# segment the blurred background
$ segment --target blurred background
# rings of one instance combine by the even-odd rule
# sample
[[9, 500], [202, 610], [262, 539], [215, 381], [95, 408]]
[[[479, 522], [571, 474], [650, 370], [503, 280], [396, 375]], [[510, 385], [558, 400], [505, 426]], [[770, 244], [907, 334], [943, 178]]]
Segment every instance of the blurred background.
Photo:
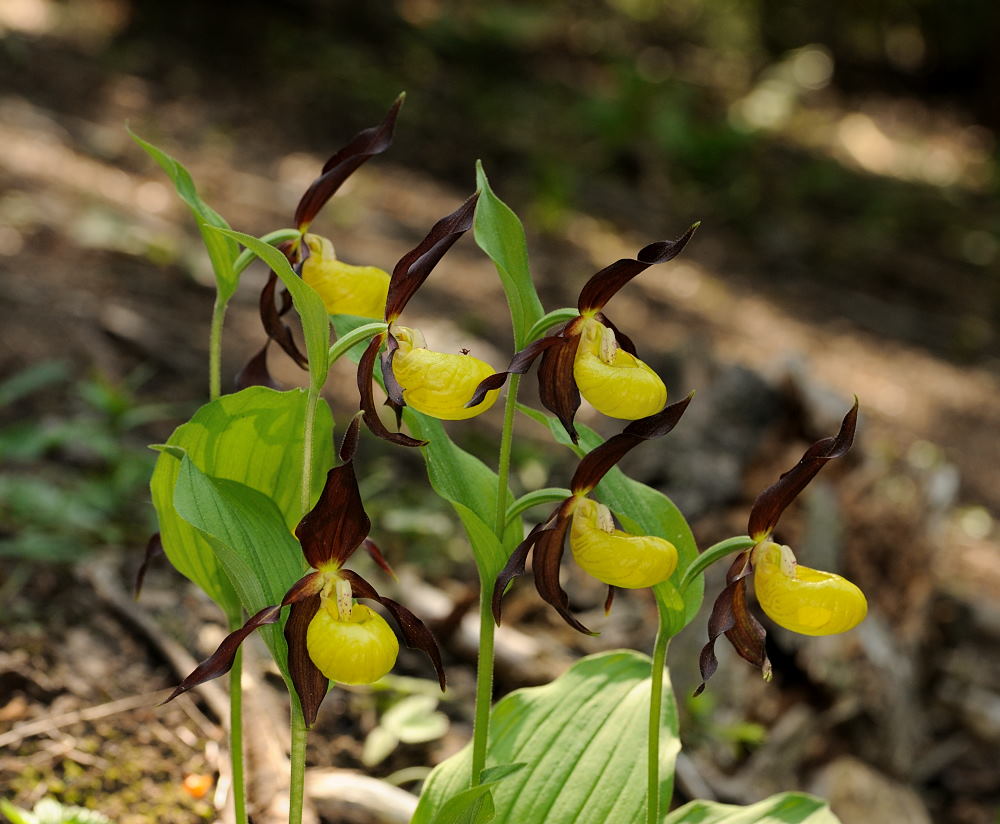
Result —
[[[408, 91], [393, 147], [354, 176], [314, 224], [348, 261], [387, 268], [474, 189], [474, 161], [481, 157], [495, 190], [525, 220], [534, 274], [547, 310], [571, 303], [586, 277], [616, 258], [703, 221], [682, 259], [633, 281], [608, 307], [678, 398], [696, 388], [697, 400], [670, 442], [633, 457], [631, 471], [671, 495], [688, 515], [701, 545], [744, 531], [750, 501], [814, 439], [833, 432], [856, 393], [864, 414], [854, 453], [825, 472], [782, 521], [782, 535], [805, 564], [846, 574], [869, 594], [871, 617], [849, 636], [812, 640], [771, 632], [772, 685], [730, 654], [703, 698], [691, 700], [705, 621], [697, 621], [675, 642], [670, 659], [683, 721], [677, 802], [698, 796], [745, 804], [782, 789], [805, 789], [830, 797], [845, 824], [892, 821], [988, 824], [1000, 812], [1000, 544], [1000, 215], [997, 136], [1000, 87], [1000, 6], [987, 0], [819, 3], [815, 0], [597, 0], [593, 2], [243, 2], [236, 7], [188, 0], [0, 0], [0, 603], [0, 796], [28, 809], [44, 796], [97, 809], [118, 822], [214, 820], [226, 793], [220, 721], [209, 699], [152, 710], [151, 693], [177, 682], [179, 648], [199, 658], [220, 639], [221, 617], [165, 565], [153, 569], [138, 607], [126, 595], [154, 524], [146, 486], [154, 455], [148, 450], [205, 401], [212, 275], [191, 219], [162, 174], [126, 135], [126, 124], [188, 165], [204, 197], [236, 228], [258, 235], [289, 223], [297, 200], [326, 157]], [[419, 457], [368, 443], [364, 492], [383, 549], [421, 595], [445, 647], [454, 689], [435, 711], [419, 660], [404, 659], [404, 676], [381, 691], [336, 691], [324, 707], [310, 755], [314, 769], [356, 768], [406, 786], [469, 738], [473, 653], [464, 618], [476, 595], [468, 552], [455, 518], [426, 490]], [[577, 655], [620, 645], [649, 649], [655, 612], [642, 592], [620, 599], [609, 619], [601, 618], [602, 593], [571, 569], [578, 608], [604, 630], [597, 640], [574, 636], [526, 585], [512, 593], [498, 667], [498, 693], [552, 679]], [[436, 349], [464, 348], [500, 367], [512, 346], [495, 273], [469, 238], [454, 248], [407, 311]], [[262, 741], [251, 742], [258, 822], [279, 797], [283, 714], [267, 677], [250, 685]], [[538, 426], [523, 420], [513, 466], [518, 489], [564, 485], [570, 462]], [[255, 303], [265, 272], [250, 269], [226, 319], [224, 382], [262, 344]], [[493, 464], [499, 411], [452, 432]], [[374, 812], [316, 792], [318, 814], [328, 821], [377, 821]], [[350, 367], [335, 370], [327, 393], [341, 419], [357, 401]], [[430, 741], [405, 730], [406, 716], [441, 711]], [[272, 353], [272, 371], [289, 386], [302, 374]], [[582, 419], [610, 435], [616, 424], [583, 409]], [[708, 605], [720, 587], [720, 569], [709, 578]]]

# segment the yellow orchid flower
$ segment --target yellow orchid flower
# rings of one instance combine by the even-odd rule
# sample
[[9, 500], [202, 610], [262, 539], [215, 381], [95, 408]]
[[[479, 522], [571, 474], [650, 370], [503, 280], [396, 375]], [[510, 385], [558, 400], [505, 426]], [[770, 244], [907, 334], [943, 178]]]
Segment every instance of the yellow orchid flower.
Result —
[[382, 319], [390, 278], [388, 273], [376, 267], [351, 265], [337, 259], [332, 242], [327, 238], [312, 234], [306, 234], [303, 239], [310, 253], [301, 267], [301, 276], [320, 296], [329, 314], [344, 314], [376, 319]]

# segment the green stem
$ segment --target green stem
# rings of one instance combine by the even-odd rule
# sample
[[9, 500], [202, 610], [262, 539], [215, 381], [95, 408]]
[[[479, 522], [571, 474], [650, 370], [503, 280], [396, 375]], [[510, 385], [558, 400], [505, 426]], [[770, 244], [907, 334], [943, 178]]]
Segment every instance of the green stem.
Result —
[[[477, 786], [486, 763], [489, 718], [493, 690], [494, 644], [495, 628], [491, 606], [493, 581], [487, 580], [480, 567], [480, 623], [473, 737], [471, 786]], [[508, 491], [514, 422], [517, 405], [516, 399], [520, 381], [520, 375], [513, 375], [511, 379], [506, 400], [498, 463], [498, 481], [494, 533], [502, 546], [507, 523]]]
[[713, 564], [727, 555], [753, 547], [757, 542], [748, 536], [737, 536], [719, 542], [710, 547], [696, 557], [689, 567], [684, 572], [678, 589], [682, 594], [695, 578]]
[[228, 301], [217, 292], [214, 305], [210, 330], [209, 355], [209, 400], [215, 400], [221, 396], [221, 346], [222, 332]]
[[244, 769], [244, 758], [242, 734], [242, 690], [241, 685], [242, 663], [242, 650], [238, 650], [229, 677], [230, 719], [230, 755], [232, 774], [232, 783], [236, 824], [246, 824], [247, 820]]
[[573, 495], [571, 490], [564, 488], [543, 488], [527, 493], [514, 501], [507, 509], [504, 523], [508, 523], [528, 509], [547, 503], [563, 500]]
[[300, 703], [294, 689], [290, 687], [291, 708], [290, 723], [291, 728], [290, 759], [289, 824], [301, 824], [303, 811], [305, 765], [306, 745], [308, 730], [306, 726]]
[[311, 499], [311, 489], [313, 454], [313, 437], [317, 406], [320, 398], [320, 390], [311, 385], [308, 391], [304, 425], [303, 462], [301, 493], [301, 506], [303, 515], [310, 511]]
[[661, 713], [663, 690], [663, 679], [667, 649], [671, 635], [661, 605], [657, 602], [660, 613], [660, 620], [652, 657], [650, 704], [648, 724], [647, 773], [647, 805], [646, 824], [659, 824], [660, 806], [659, 790], [660, 786], [660, 743]]

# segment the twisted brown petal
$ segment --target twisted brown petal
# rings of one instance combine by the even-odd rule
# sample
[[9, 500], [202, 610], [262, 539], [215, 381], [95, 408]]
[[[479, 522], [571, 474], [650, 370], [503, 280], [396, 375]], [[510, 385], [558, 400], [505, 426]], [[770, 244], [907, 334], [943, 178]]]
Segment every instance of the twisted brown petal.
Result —
[[496, 578], [492, 594], [492, 610], [495, 623], [501, 625], [502, 599], [510, 582], [524, 573], [527, 558], [546, 526], [545, 524], [536, 524], [512, 553], [507, 562]]
[[327, 160], [322, 169], [321, 175], [312, 182], [297, 205], [293, 224], [304, 233], [320, 210], [349, 176], [370, 158], [385, 151], [391, 144], [397, 116], [405, 97], [402, 93], [396, 100], [381, 123], [358, 133], [349, 143]]
[[265, 607], [249, 619], [241, 628], [226, 636], [213, 654], [202, 662], [180, 683], [163, 703], [167, 703], [190, 689], [224, 674], [230, 670], [240, 645], [251, 633], [261, 626], [276, 623], [279, 619], [282, 606], [278, 605]]
[[597, 635], [578, 620], [569, 609], [569, 598], [559, 582], [559, 574], [565, 538], [571, 522], [570, 514], [572, 510], [573, 499], [568, 499], [559, 507], [553, 526], [541, 531], [535, 543], [533, 559], [533, 573], [536, 588], [541, 598], [554, 607], [559, 614], [573, 629], [588, 635]]
[[267, 364], [267, 353], [271, 340], [269, 336], [264, 345], [246, 364], [237, 375], [234, 382], [235, 390], [239, 391], [252, 386], [262, 386], [280, 391], [284, 388], [271, 376]]
[[560, 420], [575, 445], [578, 441], [578, 436], [573, 423], [576, 412], [582, 400], [574, 378], [574, 363], [580, 340], [579, 334], [557, 340], [558, 342], [545, 349], [538, 371], [539, 396], [542, 404]]
[[525, 374], [535, 359], [547, 349], [565, 340], [557, 334], [534, 341], [522, 350], [514, 355], [505, 371], [496, 373], [483, 380], [476, 389], [475, 393], [465, 406], [472, 407], [477, 405], [483, 401], [489, 391], [500, 389], [511, 374]]
[[394, 580], [398, 580], [398, 577], [383, 555], [376, 543], [367, 537], [361, 544], [375, 563]]
[[374, 600], [384, 606], [394, 618], [402, 633], [404, 641], [409, 648], [423, 651], [430, 659], [437, 673], [441, 690], [446, 688], [446, 677], [438, 645], [432, 633], [417, 616], [404, 606], [392, 599], [379, 595], [375, 589], [357, 573], [344, 569], [341, 574], [346, 580], [350, 581], [354, 597]]
[[727, 573], [727, 585], [716, 600], [709, 621], [709, 641], [702, 649], [699, 662], [702, 682], [694, 694], [699, 695], [704, 690], [707, 680], [717, 671], [718, 661], [714, 649], [717, 638], [724, 633], [740, 657], [760, 668], [765, 678], [769, 680], [771, 676], [771, 666], [765, 651], [765, 630], [749, 610], [747, 603], [746, 589], [747, 579], [751, 573], [750, 556], [751, 550], [746, 550], [738, 555]]
[[362, 543], [370, 531], [371, 523], [364, 509], [352, 460], [330, 470], [323, 490], [314, 508], [301, 519], [294, 532], [301, 543], [306, 560], [314, 570], [332, 562], [342, 565]]
[[650, 244], [639, 251], [635, 259], [621, 259], [595, 274], [584, 286], [579, 295], [578, 308], [581, 313], [593, 312], [602, 308], [626, 283], [652, 265], [663, 263], [673, 259], [682, 251], [700, 224], [695, 222], [679, 239], [671, 241], [661, 241]]
[[627, 452], [644, 441], [660, 437], [671, 431], [677, 424], [687, 408], [693, 396], [692, 392], [684, 399], [668, 406], [656, 414], [632, 422], [621, 433], [610, 438], [582, 458], [572, 479], [570, 487], [574, 493], [585, 494], [594, 488], [611, 468], [616, 465]]
[[391, 276], [385, 311], [385, 320], [390, 323], [399, 317], [409, 300], [448, 250], [471, 227], [478, 193], [469, 198], [454, 212], [438, 221], [423, 240], [413, 249], [402, 257], [396, 265]]
[[272, 271], [260, 295], [259, 306], [261, 320], [266, 333], [270, 339], [274, 340], [292, 359], [302, 369], [308, 369], [308, 361], [298, 348], [291, 329], [281, 318], [283, 313], [275, 303], [275, 296], [278, 279], [276, 274]]
[[321, 595], [315, 594], [293, 603], [284, 630], [284, 634], [288, 647], [288, 667], [292, 682], [300, 703], [306, 725], [311, 727], [315, 721], [321, 704], [328, 690], [329, 682], [327, 678], [318, 668], [309, 655], [307, 644], [307, 633], [309, 625], [321, 605]]
[[609, 585], [607, 594], [604, 606], [605, 614], [610, 613], [617, 590], [616, 586]]
[[164, 554], [164, 550], [160, 533], [155, 531], [150, 537], [147, 542], [144, 553], [144, 557], [142, 562], [136, 573], [133, 591], [133, 596], [137, 601], [139, 597], [147, 570], [154, 560], [160, 557]]
[[406, 404], [403, 395], [403, 387], [399, 384], [392, 367], [392, 363], [398, 348], [398, 341], [390, 331], [387, 336], [386, 349], [381, 356], [381, 367], [384, 385], [387, 396], [387, 404], [397, 411], [397, 424], [399, 423], [401, 410]]
[[846, 415], [836, 436], [824, 438], [810, 446], [796, 465], [790, 470], [782, 474], [777, 482], [765, 490], [756, 499], [749, 514], [748, 534], [758, 542], [771, 533], [785, 508], [794, 500], [829, 460], [842, 456], [848, 452], [853, 443], [857, 424], [858, 402], [855, 397], [855, 403]]
[[417, 447], [426, 445], [426, 441], [414, 439], [402, 433], [390, 431], [382, 422], [379, 416], [374, 397], [373, 379], [375, 362], [380, 348], [386, 339], [385, 333], [373, 337], [359, 362], [357, 376], [361, 410], [363, 411], [363, 420], [373, 434], [383, 439], [402, 446]]

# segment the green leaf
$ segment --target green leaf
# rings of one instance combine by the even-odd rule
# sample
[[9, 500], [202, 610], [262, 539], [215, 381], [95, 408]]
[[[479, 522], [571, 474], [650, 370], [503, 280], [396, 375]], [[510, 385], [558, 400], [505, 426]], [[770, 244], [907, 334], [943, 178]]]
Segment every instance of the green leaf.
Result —
[[543, 309], [530, 275], [525, 235], [522, 223], [514, 212], [496, 196], [490, 185], [480, 160], [476, 162], [476, 180], [480, 196], [476, 205], [473, 230], [476, 243], [494, 262], [505, 292], [511, 313], [514, 334], [515, 350], [519, 351], [529, 343], [528, 331], [543, 314]]
[[746, 807], [703, 801], [693, 801], [669, 814], [662, 824], [839, 824], [839, 820], [830, 810], [826, 801], [801, 793], [783, 793]]
[[471, 788], [466, 788], [444, 801], [437, 813], [429, 812], [421, 802], [410, 824], [484, 824], [495, 819], [495, 806], [492, 800], [492, 791], [497, 784], [525, 767], [524, 763], [518, 763], [489, 767], [483, 770], [481, 783]]
[[436, 710], [439, 703], [437, 697], [422, 695], [413, 695], [405, 698], [395, 704], [383, 714], [380, 725], [390, 731], [403, 743], [419, 743], [434, 740], [444, 735], [449, 727], [448, 717]]
[[[549, 685], [516, 691], [500, 700], [492, 711], [487, 765], [525, 763], [524, 768], [492, 789], [496, 824], [521, 824], [538, 821], [547, 824], [630, 824], [641, 821], [645, 809], [647, 725], [650, 694], [650, 658], [631, 651], [616, 651], [585, 657]], [[447, 802], [466, 788], [471, 767], [471, 749], [467, 747], [434, 769], [425, 785], [412, 824], [436, 823]], [[672, 793], [673, 762], [679, 749], [676, 705], [667, 686], [664, 696], [662, 715], [660, 793], [664, 799]]]
[[229, 228], [229, 224], [213, 209], [200, 198], [190, 173], [179, 161], [127, 129], [130, 136], [150, 157], [158, 163], [172, 181], [179, 196], [188, 206], [194, 215], [215, 274], [218, 292], [222, 301], [227, 301], [236, 289], [238, 278], [234, 265], [239, 249], [232, 239], [222, 236], [209, 227]]
[[[210, 476], [237, 481], [261, 492], [276, 503], [290, 532], [302, 517], [300, 496], [303, 438], [307, 393], [298, 389], [283, 393], [263, 387], [252, 387], [238, 393], [226, 395], [200, 408], [189, 422], [175, 429], [167, 445], [183, 450], [197, 467]], [[208, 594], [232, 619], [240, 615], [240, 602], [208, 541], [174, 510], [174, 491], [181, 463], [169, 454], [159, 455], [150, 484], [153, 504], [157, 513], [164, 550], [173, 565]], [[319, 494], [332, 459], [332, 418], [326, 404], [319, 404], [314, 430], [313, 499]]]
[[[684, 516], [668, 497], [659, 491], [628, 477], [619, 468], [613, 467], [595, 489], [596, 497], [611, 509], [628, 532], [662, 537], [673, 543], [678, 552], [678, 566], [670, 580], [671, 588], [677, 594], [683, 572], [698, 556], [697, 544]], [[587, 426], [577, 423], [579, 446], [573, 445], [560, 422], [555, 418], [519, 403], [519, 411], [548, 428], [557, 442], [572, 449], [581, 457], [602, 443], [603, 439]], [[700, 577], [689, 584], [683, 593], [684, 612], [671, 622], [671, 629], [675, 633], [695, 618], [703, 598], [704, 580]], [[663, 599], [664, 606], [679, 605], [678, 601], [661, 587], [656, 597]], [[644, 447], [650, 449], [665, 448], [654, 440]]]
[[328, 371], [329, 327], [329, 317], [322, 299], [317, 292], [297, 275], [283, 254], [264, 240], [228, 229], [217, 229], [216, 232], [236, 240], [262, 259], [276, 274], [290, 294], [295, 308], [301, 319], [308, 358], [311, 384], [317, 391], [322, 388]]
[[[174, 494], [174, 505], [178, 514], [194, 527], [209, 537], [212, 549], [234, 587], [246, 612], [252, 615], [267, 606], [279, 604], [285, 593], [308, 569], [300, 546], [289, 530], [283, 514], [274, 501], [259, 491], [238, 482], [209, 476], [199, 470], [188, 456], [181, 463]], [[283, 622], [262, 627], [261, 632], [283, 674], [287, 676], [287, 647], [282, 632]]]

